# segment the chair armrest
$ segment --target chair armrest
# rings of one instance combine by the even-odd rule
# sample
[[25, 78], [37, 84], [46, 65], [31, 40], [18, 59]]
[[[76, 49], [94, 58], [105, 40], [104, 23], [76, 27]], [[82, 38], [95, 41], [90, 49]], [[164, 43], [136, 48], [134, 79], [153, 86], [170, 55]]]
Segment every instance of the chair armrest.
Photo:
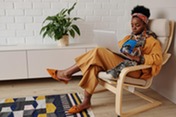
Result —
[[[120, 74], [127, 74], [129, 72], [143, 69], [151, 68], [151, 65], [138, 65], [136, 66], [126, 67], [123, 69], [122, 70]], [[165, 53], [163, 56], [163, 61], [162, 65], [163, 65], [167, 62], [171, 55], [170, 53]]]
[[[116, 84], [121, 84], [121, 87], [124, 81], [125, 81], [126, 75], [130, 72], [144, 69], [150, 68], [153, 66], [151, 65], [138, 65], [136, 66], [126, 67], [122, 69], [121, 73], [119, 75], [118, 83]], [[163, 61], [162, 65], [163, 65], [167, 62], [171, 55], [170, 53], [167, 53], [163, 54]]]
[[149, 68], [153, 67], [150, 65], [139, 65], [135, 66], [127, 67], [123, 69], [122, 70], [119, 76], [118, 83], [119, 84], [121, 84], [120, 88], [121, 86], [122, 88], [122, 85], [125, 79], [127, 74], [132, 71], [140, 70]]
[[[119, 82], [124, 82], [124, 80], [126, 76], [128, 73], [133, 71], [145, 69], [153, 67], [150, 65], [139, 65], [135, 66], [127, 67], [123, 69], [122, 70], [119, 76], [120, 78], [119, 77]], [[164, 53], [163, 56], [163, 61], [162, 65], [163, 65], [167, 62], [171, 55], [170, 53]]]
[[151, 65], [138, 65], [136, 66], [132, 66], [123, 68], [120, 74], [125, 74], [125, 75], [130, 72], [133, 71], [140, 70], [144, 69], [151, 68]]
[[170, 53], [164, 53], [163, 56], [163, 61], [162, 65], [164, 65], [169, 59], [171, 55]]

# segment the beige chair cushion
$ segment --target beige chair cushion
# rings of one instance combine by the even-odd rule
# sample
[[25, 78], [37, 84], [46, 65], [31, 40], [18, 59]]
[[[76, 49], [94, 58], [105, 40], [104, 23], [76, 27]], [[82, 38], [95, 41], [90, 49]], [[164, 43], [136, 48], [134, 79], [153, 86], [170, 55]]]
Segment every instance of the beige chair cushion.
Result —
[[170, 32], [169, 25], [169, 21], [166, 19], [153, 19], [149, 21], [149, 29], [153, 31], [154, 33], [155, 31], [155, 34], [159, 37], [168, 37]]
[[162, 48], [162, 52], [164, 52], [167, 46], [168, 41], [168, 37], [158, 37], [156, 38], [160, 41]]
[[161, 43], [162, 48], [162, 52], [164, 52], [166, 48], [166, 46], [168, 43], [168, 38], [170, 34], [170, 30], [169, 26], [170, 28], [169, 24], [169, 20], [165, 19], [152, 19], [151, 21], [150, 19], [149, 25], [149, 29], [154, 32], [157, 36], [157, 38]]

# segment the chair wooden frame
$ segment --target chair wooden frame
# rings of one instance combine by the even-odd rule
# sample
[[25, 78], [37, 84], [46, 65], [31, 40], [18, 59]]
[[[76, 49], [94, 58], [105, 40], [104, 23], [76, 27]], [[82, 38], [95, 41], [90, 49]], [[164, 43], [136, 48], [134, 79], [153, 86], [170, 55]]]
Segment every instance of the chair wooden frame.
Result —
[[[137, 91], [135, 91], [135, 88], [144, 89], [146, 89], [150, 87], [152, 83], [153, 78], [151, 78], [147, 80], [145, 85], [144, 86], [133, 84], [131, 84], [125, 83], [125, 79], [127, 74], [132, 71], [144, 69], [148, 68], [152, 68], [151, 67], [150, 65], [136, 65], [138, 66], [127, 67], [122, 70], [117, 81], [118, 82], [107, 80], [108, 79], [99, 78], [99, 84], [103, 86], [106, 90], [107, 89], [115, 94], [115, 110], [118, 117], [125, 117], [133, 115], [147, 110], [158, 106], [162, 104], [161, 102], [153, 99]], [[122, 112], [122, 101], [123, 89], [124, 89], [136, 95], [149, 102], [149, 103], [133, 109], [125, 112]], [[174, 21], [169, 21], [170, 29], [169, 41], [168, 42], [165, 50], [163, 53], [163, 59], [164, 57], [163, 65], [167, 62], [171, 55], [172, 54], [168, 53], [168, 50], [171, 44], [171, 42], [173, 38], [174, 28]]]

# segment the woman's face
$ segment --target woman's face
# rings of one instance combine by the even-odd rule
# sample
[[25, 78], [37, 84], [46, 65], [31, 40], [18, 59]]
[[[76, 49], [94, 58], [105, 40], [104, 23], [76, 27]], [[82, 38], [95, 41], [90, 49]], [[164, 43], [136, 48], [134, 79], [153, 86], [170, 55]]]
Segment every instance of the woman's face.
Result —
[[133, 17], [131, 21], [131, 26], [133, 34], [137, 35], [142, 33], [146, 27], [146, 25], [141, 19], [137, 17]]

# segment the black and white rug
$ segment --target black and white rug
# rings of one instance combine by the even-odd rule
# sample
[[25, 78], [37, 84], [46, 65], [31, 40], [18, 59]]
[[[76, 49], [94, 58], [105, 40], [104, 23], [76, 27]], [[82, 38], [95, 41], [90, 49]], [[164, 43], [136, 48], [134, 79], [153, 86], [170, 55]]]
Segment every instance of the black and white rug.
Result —
[[82, 101], [82, 97], [80, 93], [71, 93], [69, 94], [50, 95], [42, 96], [35, 96], [19, 98], [9, 98], [0, 100], [0, 117], [94, 117], [94, 115], [91, 109], [88, 109], [76, 114], [69, 114], [67, 113], [68, 109], [74, 105], [80, 104]]

